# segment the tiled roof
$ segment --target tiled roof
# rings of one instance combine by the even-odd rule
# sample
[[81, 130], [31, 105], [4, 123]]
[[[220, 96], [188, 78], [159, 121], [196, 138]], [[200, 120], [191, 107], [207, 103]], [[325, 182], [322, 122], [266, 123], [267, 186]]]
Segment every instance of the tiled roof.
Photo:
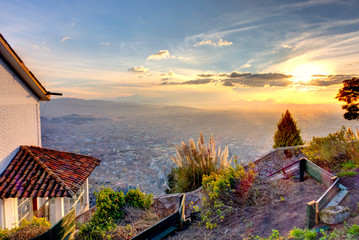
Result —
[[21, 146], [20, 150], [0, 177], [0, 199], [5, 198], [40, 197], [70, 197], [74, 196], [81, 186], [84, 183], [96, 166], [100, 164], [100, 160], [96, 158], [89, 156], [53, 150], [32, 146]]

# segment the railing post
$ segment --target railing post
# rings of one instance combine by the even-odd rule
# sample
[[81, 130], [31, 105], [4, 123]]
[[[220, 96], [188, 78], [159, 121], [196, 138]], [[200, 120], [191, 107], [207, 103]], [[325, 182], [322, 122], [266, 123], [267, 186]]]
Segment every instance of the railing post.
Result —
[[183, 223], [185, 220], [185, 195], [184, 193], [180, 196], [179, 209], [179, 219], [180, 217], [179, 222], [180, 222], [179, 226], [179, 230], [182, 230], [183, 228]]
[[316, 225], [316, 211], [317, 205], [316, 201], [312, 201], [308, 203], [307, 204], [306, 222], [306, 228], [310, 229]]
[[299, 178], [300, 182], [303, 182], [304, 180], [304, 173], [306, 166], [306, 160], [307, 159], [303, 158], [301, 160], [300, 158], [299, 165]]

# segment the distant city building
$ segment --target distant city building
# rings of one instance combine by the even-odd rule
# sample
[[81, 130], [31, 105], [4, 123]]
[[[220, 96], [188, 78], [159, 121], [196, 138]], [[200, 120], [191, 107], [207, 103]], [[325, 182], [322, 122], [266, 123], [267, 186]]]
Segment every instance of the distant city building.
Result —
[[49, 101], [51, 93], [47, 91], [31, 72], [24, 64], [17, 54], [0, 33], [0, 229], [11, 228], [20, 224], [24, 219], [28, 219], [34, 216], [45, 217], [53, 224], [60, 220], [72, 207], [76, 207], [77, 216], [89, 207], [88, 177], [101, 161], [93, 157], [48, 149], [41, 148], [40, 101]]

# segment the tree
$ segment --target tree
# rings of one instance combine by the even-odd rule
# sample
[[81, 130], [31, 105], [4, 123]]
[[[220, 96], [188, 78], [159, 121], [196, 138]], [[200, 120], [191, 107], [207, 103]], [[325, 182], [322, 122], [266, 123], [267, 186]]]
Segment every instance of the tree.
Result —
[[274, 135], [273, 140], [274, 138], [274, 143], [273, 148], [283, 147], [288, 146], [292, 146], [303, 145], [304, 143], [300, 135], [300, 131], [297, 127], [296, 121], [293, 118], [291, 114], [287, 109], [286, 111], [282, 116], [277, 125], [278, 128]]
[[339, 89], [339, 91], [336, 97], [339, 101], [343, 101], [348, 103], [344, 105], [343, 104], [342, 109], [346, 110], [346, 113], [343, 115], [345, 119], [350, 120], [359, 120], [359, 78], [353, 77], [352, 79], [348, 79], [343, 81], [343, 88]]

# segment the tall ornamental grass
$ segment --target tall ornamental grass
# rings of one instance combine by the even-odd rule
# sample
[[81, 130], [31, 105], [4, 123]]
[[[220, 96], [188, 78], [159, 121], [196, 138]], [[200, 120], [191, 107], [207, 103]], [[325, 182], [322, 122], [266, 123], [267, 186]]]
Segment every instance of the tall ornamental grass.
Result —
[[228, 146], [222, 152], [220, 147], [216, 150], [215, 139], [211, 134], [208, 144], [204, 144], [204, 139], [202, 133], [201, 134], [197, 141], [197, 145], [191, 138], [187, 143], [182, 142], [181, 144], [176, 146], [176, 155], [171, 158], [178, 167], [174, 168], [169, 176], [169, 186], [168, 193], [181, 192], [185, 192], [194, 190], [201, 186], [202, 186], [202, 175], [210, 175], [212, 172], [217, 173], [221, 170], [229, 167], [231, 162], [228, 158]]

